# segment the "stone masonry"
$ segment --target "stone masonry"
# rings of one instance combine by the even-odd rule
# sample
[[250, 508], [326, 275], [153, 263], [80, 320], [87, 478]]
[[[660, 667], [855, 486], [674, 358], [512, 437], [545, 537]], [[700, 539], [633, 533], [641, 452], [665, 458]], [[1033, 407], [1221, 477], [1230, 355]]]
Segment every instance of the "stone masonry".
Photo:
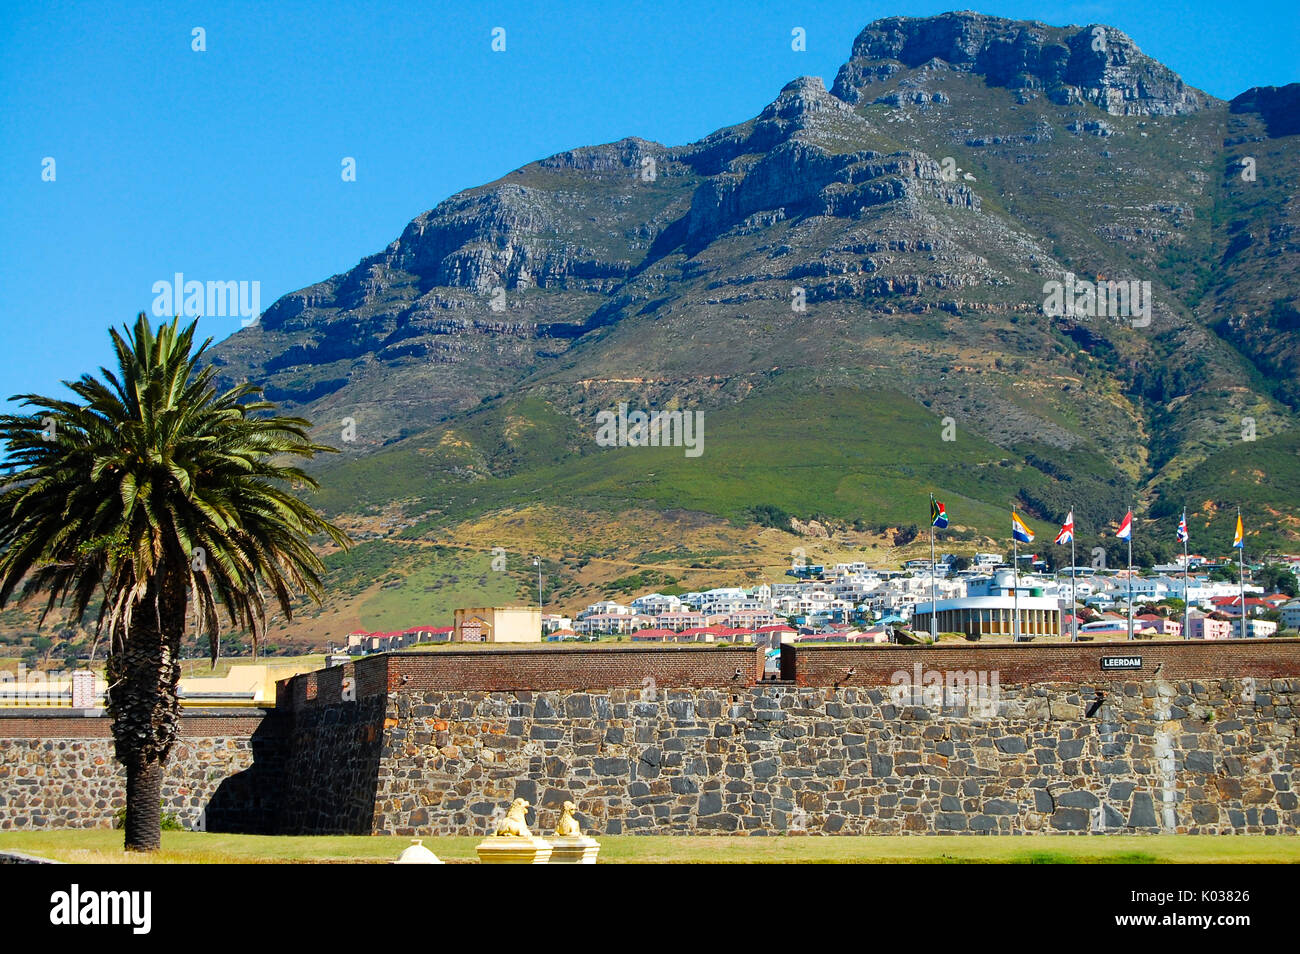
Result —
[[[110, 827], [125, 802], [125, 771], [115, 758], [107, 717], [26, 718], [12, 714], [0, 721], [0, 830]], [[226, 712], [210, 717], [188, 713], [182, 720], [182, 734], [171, 753], [163, 786], [163, 812], [174, 815], [186, 828], [215, 828], [221, 830], [263, 831], [278, 799], [278, 785], [272, 783], [265, 769], [279, 759], [274, 739], [259, 731], [264, 715], [232, 717]], [[17, 735], [20, 720], [31, 735]]]
[[887, 689], [759, 686], [737, 692], [701, 690], [506, 693], [428, 691], [389, 699], [373, 830], [396, 834], [486, 834], [509, 799], [520, 795], [538, 807], [542, 827], [553, 823], [565, 798], [576, 802], [583, 823], [597, 833], [1086, 833], [1090, 832], [1295, 833], [1300, 830], [1297, 723], [1300, 680], [1277, 680], [1264, 687], [1225, 681], [1112, 684], [1090, 718], [1097, 691], [1057, 685], [1002, 691], [996, 717], [973, 717], [959, 706], [895, 705]]
[[[379, 655], [281, 682], [275, 710], [186, 712], [164, 787], [164, 807], [192, 828], [287, 834], [486, 834], [512, 797], [528, 798], [542, 831], [554, 823], [564, 799], [575, 801], [582, 824], [595, 834], [684, 833], [1078, 834], [1119, 832], [1300, 834], [1300, 640], [1272, 639], [1033, 646], [784, 647], [780, 679], [764, 679], [761, 652], [751, 647], [479, 648]], [[122, 803], [123, 787], [106, 718], [89, 713], [0, 712], [0, 829], [106, 826]]]

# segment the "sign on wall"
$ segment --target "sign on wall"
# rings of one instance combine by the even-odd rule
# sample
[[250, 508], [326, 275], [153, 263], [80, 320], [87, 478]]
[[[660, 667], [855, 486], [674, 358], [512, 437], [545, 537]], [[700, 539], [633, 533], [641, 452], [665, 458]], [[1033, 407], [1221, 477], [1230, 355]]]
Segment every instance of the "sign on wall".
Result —
[[1142, 656], [1103, 656], [1100, 661], [1101, 669], [1105, 671], [1128, 670], [1141, 670], [1143, 666]]

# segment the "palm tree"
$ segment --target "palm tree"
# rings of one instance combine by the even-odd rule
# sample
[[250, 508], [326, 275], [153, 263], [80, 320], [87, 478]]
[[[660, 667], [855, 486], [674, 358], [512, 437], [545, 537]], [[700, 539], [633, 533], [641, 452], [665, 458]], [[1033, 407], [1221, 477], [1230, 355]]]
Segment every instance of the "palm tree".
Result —
[[295, 590], [320, 601], [323, 564], [308, 542], [309, 535], [322, 534], [342, 547], [351, 541], [291, 490], [317, 483], [285, 459], [335, 450], [310, 440], [305, 419], [273, 416], [275, 405], [261, 398], [261, 388], [246, 383], [219, 393], [213, 368], [201, 360], [212, 339], [193, 351], [194, 322], [180, 330], [176, 319], [155, 329], [141, 312], [133, 329], [110, 330], [119, 370], [66, 383], [75, 401], [21, 394], [11, 399], [34, 411], [26, 415], [0, 415], [0, 439], [7, 443], [8, 486], [0, 490], [0, 609], [21, 586], [20, 599], [42, 592], [41, 622], [57, 605], [79, 622], [97, 597], [96, 632], [106, 645], [107, 704], [118, 758], [126, 769], [125, 849], [147, 851], [159, 849], [161, 786], [167, 756], [178, 734], [180, 711], [178, 688], [181, 639], [191, 607], [215, 663], [219, 646], [221, 619], [260, 638], [269, 599], [290, 619]]

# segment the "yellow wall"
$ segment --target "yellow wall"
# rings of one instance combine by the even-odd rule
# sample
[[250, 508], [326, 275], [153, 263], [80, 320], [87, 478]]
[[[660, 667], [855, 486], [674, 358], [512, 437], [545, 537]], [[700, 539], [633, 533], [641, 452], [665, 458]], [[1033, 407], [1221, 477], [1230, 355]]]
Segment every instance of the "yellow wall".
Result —
[[[457, 609], [454, 615], [453, 641], [459, 642], [474, 641], [519, 643], [533, 643], [541, 641], [541, 611], [539, 607], [517, 606], [481, 607]], [[481, 640], [467, 639], [477, 626], [482, 636]]]

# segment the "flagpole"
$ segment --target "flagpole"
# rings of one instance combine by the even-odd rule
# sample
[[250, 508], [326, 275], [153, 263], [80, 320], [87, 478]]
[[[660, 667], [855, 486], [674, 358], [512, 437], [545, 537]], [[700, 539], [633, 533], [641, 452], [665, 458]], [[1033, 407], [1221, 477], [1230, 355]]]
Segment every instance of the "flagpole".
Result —
[[930, 529], [931, 557], [930, 577], [931, 585], [931, 614], [930, 618], [932, 643], [937, 643], [937, 613], [935, 567], [935, 518], [932, 516]]
[[1020, 638], [1020, 622], [1018, 612], [1018, 539], [1013, 526], [1013, 642], [1018, 642]]
[[[1239, 638], [1246, 638], [1247, 631], [1246, 618], [1246, 602], [1244, 590], [1244, 528], [1241, 535], [1241, 544], [1239, 548], [1239, 581], [1240, 603], [1240, 621]], [[1241, 521], [1240, 508], [1238, 508], [1238, 527], [1242, 526]]]
[[[1072, 625], [1072, 642], [1078, 642], [1077, 594], [1075, 546], [1074, 533], [1075, 528], [1071, 527], [1071, 561], [1072, 595], [1071, 609]], [[1072, 507], [1070, 513], [1072, 518]]]
[[1132, 538], [1133, 534], [1132, 521], [1130, 521], [1130, 525], [1128, 539], [1128, 639], [1133, 641], [1134, 635], [1133, 608], [1133, 591], [1132, 582], [1133, 576], [1132, 553]]
[[1182, 519], [1184, 531], [1183, 535], [1184, 551], [1184, 623], [1183, 634], [1185, 640], [1190, 638], [1189, 617], [1190, 602], [1188, 588], [1188, 569], [1189, 565], [1188, 544], [1189, 532], [1186, 532], [1186, 509], [1184, 508]]

